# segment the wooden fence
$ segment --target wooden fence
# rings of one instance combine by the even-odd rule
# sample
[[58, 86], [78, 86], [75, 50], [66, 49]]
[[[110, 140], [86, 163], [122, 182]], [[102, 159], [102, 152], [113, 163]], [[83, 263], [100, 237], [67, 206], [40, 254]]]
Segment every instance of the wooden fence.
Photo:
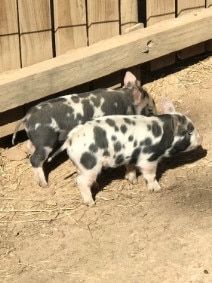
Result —
[[0, 0], [0, 44], [1, 48], [0, 59], [0, 72], [27, 66], [59, 55], [71, 49], [89, 45], [101, 40], [120, 34], [121, 30], [137, 23], [138, 19], [137, 0], [55, 0]]
[[[148, 47], [149, 37], [147, 31], [154, 31], [154, 36], [160, 33], [160, 22], [184, 16], [187, 12], [192, 12], [193, 16], [200, 11], [212, 6], [212, 0], [88, 0], [0, 0], [0, 137], [5, 136], [12, 133], [14, 125], [7, 125], [21, 118], [25, 112], [24, 104], [42, 98], [46, 96], [89, 81], [122, 69], [151, 60], [151, 68], [156, 69], [175, 62], [176, 54], [172, 52], [178, 51], [177, 55], [182, 58], [212, 49], [210, 32], [211, 28], [211, 15], [205, 15], [209, 18], [208, 28], [203, 16], [198, 27], [203, 28], [203, 37], [198, 33], [196, 41], [190, 37], [194, 31], [186, 21], [185, 27], [189, 36], [190, 42], [176, 44], [168, 39], [169, 50], [153, 52], [153, 56], [150, 51], [147, 57], [144, 51], [135, 50], [131, 54], [128, 48], [128, 56], [134, 56], [133, 60], [126, 59], [122, 65], [120, 52], [124, 52], [125, 47], [133, 49], [133, 45], [127, 43], [132, 40], [133, 35], [138, 36], [142, 35], [146, 46]], [[77, 63], [87, 62], [84, 68], [91, 68], [96, 64], [90, 64], [90, 60], [97, 60], [101, 63], [103, 52], [107, 52], [112, 57], [112, 51], [104, 49], [105, 39], [112, 38], [107, 44], [113, 48], [117, 48], [117, 58], [112, 58], [112, 65], [119, 62], [120, 66], [106, 67], [106, 63], [99, 67], [106, 68], [102, 71], [90, 72], [90, 75], [86, 74], [86, 79], [82, 75], [77, 76], [72, 72], [73, 79], [69, 79], [70, 73], [66, 73], [66, 64], [70, 69]], [[56, 64], [60, 65], [59, 71], [64, 72], [64, 77], [58, 85], [53, 79], [52, 69], [56, 68]], [[73, 62], [68, 59], [63, 54], [67, 54], [78, 59]], [[133, 31], [129, 37], [125, 37], [126, 33], [139, 28], [139, 34]], [[122, 49], [116, 44], [116, 40], [121, 42], [123, 36], [124, 41]], [[180, 32], [176, 30], [176, 36], [179, 36], [179, 40], [184, 40], [186, 35], [181, 38]], [[163, 41], [167, 33], [165, 24], [163, 26], [164, 33], [162, 35]], [[35, 90], [34, 97], [30, 94], [30, 85]], [[170, 26], [170, 31], [175, 30], [170, 21], [166, 23]], [[55, 58], [59, 59], [50, 63], [49, 59]], [[9, 71], [22, 68], [23, 72], [17, 71]], [[37, 88], [37, 83], [41, 83], [41, 88]], [[88, 46], [95, 47], [88, 49], [82, 49]], [[76, 51], [70, 54], [70, 49]], [[81, 53], [85, 53], [85, 60]], [[187, 48], [194, 43], [195, 46]], [[121, 38], [114, 36], [123, 35]], [[93, 86], [99, 86], [98, 82]], [[207, 40], [207, 43], [201, 42]]]
[[[90, 45], [98, 41], [112, 37], [122, 33], [128, 28], [142, 21], [146, 27], [164, 20], [174, 18], [182, 15], [195, 9], [199, 10], [212, 5], [212, 0], [163, 0], [165, 1], [155, 0], [142, 1], [136, 0], [35, 0], [0, 0], [0, 72], [27, 66], [55, 57], [71, 49], [80, 47]], [[204, 48], [202, 44], [199, 48], [199, 52], [202, 52]]]

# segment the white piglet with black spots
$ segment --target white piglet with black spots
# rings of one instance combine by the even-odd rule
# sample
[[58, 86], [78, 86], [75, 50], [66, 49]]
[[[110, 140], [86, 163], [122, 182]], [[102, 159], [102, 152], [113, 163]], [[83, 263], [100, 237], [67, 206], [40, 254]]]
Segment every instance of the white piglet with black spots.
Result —
[[114, 168], [122, 165], [126, 165], [126, 178], [133, 184], [137, 183], [136, 168], [139, 169], [147, 183], [149, 190], [153, 191], [157, 191], [161, 189], [156, 179], [156, 171], [158, 162], [164, 157], [168, 157], [184, 151], [189, 151], [201, 145], [202, 140], [202, 136], [198, 133], [190, 119], [184, 115], [176, 112], [171, 101], [164, 99], [162, 106], [163, 110], [163, 115], [149, 117], [132, 115], [127, 116], [123, 115], [100, 117], [88, 122], [83, 125], [79, 125], [70, 132], [67, 139], [60, 149], [53, 154], [49, 159], [50, 160], [60, 152], [66, 149], [70, 158], [77, 168], [78, 175], [77, 180], [78, 187], [81, 193], [84, 203], [90, 206], [94, 205], [94, 200], [92, 196], [91, 187], [96, 181], [98, 175], [103, 168], [111, 167]]

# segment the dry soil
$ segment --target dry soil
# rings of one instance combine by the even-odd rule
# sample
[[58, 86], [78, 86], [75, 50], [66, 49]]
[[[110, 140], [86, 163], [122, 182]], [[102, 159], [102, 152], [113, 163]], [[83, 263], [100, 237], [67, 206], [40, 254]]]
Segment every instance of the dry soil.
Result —
[[158, 168], [158, 178], [163, 190], [158, 193], [149, 193], [142, 176], [138, 177], [138, 184], [132, 186], [124, 178], [124, 168], [104, 171], [99, 178], [100, 191], [96, 194], [96, 207], [89, 208], [82, 204], [80, 195], [75, 184], [76, 176], [75, 168], [64, 154], [46, 168], [49, 173], [49, 188], [43, 189], [36, 185], [25, 148], [25, 142], [18, 143], [15, 147], [0, 148], [0, 283], [39, 283], [80, 282], [93, 283], [97, 282], [158, 283], [183, 283], [187, 282], [198, 283], [212, 282], [212, 178], [211, 174], [212, 164], [212, 56], [188, 65], [176, 65], [163, 72], [157, 71], [157, 77], [145, 86], [154, 97], [160, 110], [161, 97], [166, 96], [172, 99], [177, 109], [190, 117], [204, 138], [202, 147], [194, 152], [163, 161]]

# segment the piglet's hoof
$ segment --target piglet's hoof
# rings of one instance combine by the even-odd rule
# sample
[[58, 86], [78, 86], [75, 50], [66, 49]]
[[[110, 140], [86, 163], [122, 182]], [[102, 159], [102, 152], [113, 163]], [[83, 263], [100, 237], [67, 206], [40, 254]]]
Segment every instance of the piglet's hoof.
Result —
[[45, 188], [49, 185], [48, 184], [47, 182], [41, 182], [41, 181], [38, 183], [40, 187]]
[[84, 202], [88, 207], [92, 207], [96, 205], [96, 203], [92, 200]]
[[130, 183], [134, 185], [138, 183], [137, 178], [136, 177], [131, 175], [129, 173], [125, 175], [125, 179], [127, 179]]
[[159, 192], [161, 189], [160, 185], [155, 181], [156, 182], [154, 182], [150, 184], [148, 184], [148, 187], [149, 191]]

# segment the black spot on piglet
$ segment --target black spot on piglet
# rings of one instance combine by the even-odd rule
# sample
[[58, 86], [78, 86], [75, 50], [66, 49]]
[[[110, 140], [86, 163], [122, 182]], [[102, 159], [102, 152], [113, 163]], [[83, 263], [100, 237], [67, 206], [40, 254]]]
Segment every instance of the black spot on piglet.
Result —
[[79, 96], [71, 96], [72, 101], [75, 103], [79, 103], [80, 99], [79, 100]]
[[120, 129], [123, 134], [125, 134], [127, 132], [127, 128], [126, 125], [122, 124], [124, 125], [121, 125]]
[[119, 165], [123, 163], [124, 162], [124, 158], [123, 154], [119, 154], [116, 158], [115, 160], [115, 164]]
[[156, 121], [153, 121], [152, 126], [152, 132], [155, 137], [159, 137], [160, 136], [162, 132], [161, 128]]
[[93, 128], [94, 135], [95, 145], [98, 147], [102, 149], [108, 148], [108, 142], [106, 132], [105, 130], [98, 126], [97, 126]]
[[133, 141], [133, 136], [131, 134], [128, 138], [129, 143], [130, 142]]
[[118, 140], [114, 145], [114, 150], [117, 152], [121, 150], [122, 146], [120, 142]]
[[113, 120], [109, 118], [105, 120], [107, 124], [111, 126], [111, 127], [115, 127], [116, 125], [114, 121], [115, 120]]
[[114, 127], [114, 128], [116, 132], [120, 130], [119, 129], [116, 124], [115, 121], [109, 118], [105, 120], [108, 125], [112, 127]]
[[129, 163], [132, 164], [136, 164], [138, 157], [141, 151], [141, 147], [140, 149], [139, 147], [135, 149], [132, 154], [131, 159]]
[[90, 143], [89, 150], [94, 153], [98, 151], [98, 147], [94, 144], [92, 143], [91, 145]]
[[81, 157], [80, 162], [86, 169], [92, 169], [97, 163], [96, 157], [92, 154], [90, 152], [87, 152], [83, 153]]
[[105, 157], [110, 157], [110, 152], [108, 150], [104, 150], [103, 155]]

